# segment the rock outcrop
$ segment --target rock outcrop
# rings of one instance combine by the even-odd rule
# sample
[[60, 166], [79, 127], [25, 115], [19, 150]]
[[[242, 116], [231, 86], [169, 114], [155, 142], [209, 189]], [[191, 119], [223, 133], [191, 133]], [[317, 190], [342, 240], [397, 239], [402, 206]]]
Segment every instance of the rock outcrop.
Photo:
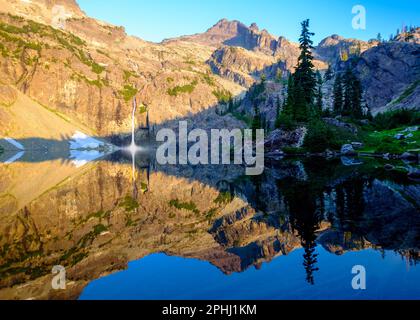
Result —
[[378, 45], [379, 43], [378, 41], [374, 40], [367, 42], [355, 39], [347, 39], [335, 34], [324, 39], [323, 39], [315, 49], [314, 54], [315, 58], [326, 62], [333, 65], [338, 62], [343, 60], [347, 60], [351, 56], [357, 54], [361, 54], [366, 51]]
[[284, 71], [284, 65], [277, 64], [274, 57], [256, 52], [249, 51], [239, 47], [234, 47], [224, 46], [214, 52], [208, 62], [213, 72], [214, 73], [224, 78], [239, 84], [245, 87], [249, 87], [256, 82], [255, 81], [259, 80], [262, 74], [267, 75], [275, 75], [278, 70]]
[[365, 52], [361, 56], [356, 62], [353, 68], [362, 83], [364, 91], [364, 97], [371, 110], [375, 113], [404, 108], [411, 109], [420, 109], [420, 45], [415, 43], [393, 41], [393, 42], [384, 43]]

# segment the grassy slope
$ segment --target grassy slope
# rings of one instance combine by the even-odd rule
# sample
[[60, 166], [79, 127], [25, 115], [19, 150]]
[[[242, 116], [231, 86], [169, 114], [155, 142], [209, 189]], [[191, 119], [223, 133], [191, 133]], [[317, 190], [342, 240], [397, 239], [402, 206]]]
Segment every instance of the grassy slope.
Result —
[[394, 138], [396, 134], [403, 132], [407, 127], [403, 127], [395, 129], [368, 133], [365, 138], [365, 147], [360, 151], [365, 152], [382, 152], [399, 153], [403, 153], [407, 151], [420, 151], [420, 131], [412, 132], [413, 136], [412, 138], [408, 138], [404, 140], [398, 140]]

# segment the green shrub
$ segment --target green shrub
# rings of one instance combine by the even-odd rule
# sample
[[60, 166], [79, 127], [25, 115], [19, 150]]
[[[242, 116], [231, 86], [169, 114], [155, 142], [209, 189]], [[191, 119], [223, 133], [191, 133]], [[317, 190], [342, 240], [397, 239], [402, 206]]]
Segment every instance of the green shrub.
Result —
[[130, 85], [125, 85], [123, 90], [120, 90], [120, 93], [123, 97], [126, 102], [130, 101], [137, 93], [139, 91], [135, 88], [134, 88]]
[[307, 151], [312, 152], [323, 152], [328, 149], [332, 149], [336, 150], [340, 148], [341, 144], [338, 140], [336, 132], [329, 126], [322, 121], [318, 120], [314, 120], [309, 124], [308, 128], [308, 132], [305, 138], [304, 147]]
[[105, 69], [106, 68], [100, 65], [95, 62], [92, 62], [91, 67], [93, 72], [97, 74], [101, 74]]
[[139, 208], [139, 204], [138, 203], [135, 199], [130, 196], [127, 195], [125, 198], [123, 198], [119, 205], [119, 207], [124, 208], [126, 212], [130, 212], [135, 210], [135, 209]]
[[94, 233], [95, 235], [99, 235], [104, 232], [108, 230], [108, 228], [102, 224], [99, 224], [94, 227]]
[[232, 98], [232, 94], [228, 91], [224, 89], [217, 89], [212, 92], [215, 97], [217, 98], [219, 103], [224, 104], [228, 104], [229, 102]]
[[386, 130], [393, 129], [409, 125], [420, 125], [420, 112], [412, 110], [402, 109], [400, 110], [387, 112], [378, 114], [373, 120], [373, 126], [379, 130]]
[[206, 214], [206, 218], [209, 222], [210, 221], [217, 215], [217, 209], [215, 208], [213, 208], [209, 210]]
[[178, 96], [179, 94], [186, 93], [191, 94], [194, 90], [199, 81], [195, 80], [189, 84], [182, 86], [177, 86], [171, 89], [168, 89], [167, 91], [168, 95], [173, 96]]
[[210, 86], [215, 86], [215, 82], [214, 80], [209, 74], [205, 73], [200, 73], [205, 83], [209, 85]]
[[215, 204], [227, 204], [233, 201], [233, 197], [231, 193], [229, 192], [221, 192], [218, 196], [214, 201]]
[[180, 210], [184, 209], [185, 210], [195, 212], [193, 213], [198, 214], [200, 213], [195, 203], [191, 202], [182, 202], [177, 199], [173, 200], [172, 199], [169, 203], [170, 206]]
[[396, 154], [400, 154], [404, 153], [404, 147], [398, 144], [391, 141], [388, 141], [384, 139], [375, 150], [375, 153], [383, 154], [385, 153]]
[[290, 131], [295, 129], [297, 125], [296, 121], [294, 121], [293, 117], [290, 115], [285, 114], [283, 113], [276, 119], [276, 123], [275, 124], [276, 128], [281, 128], [285, 130]]

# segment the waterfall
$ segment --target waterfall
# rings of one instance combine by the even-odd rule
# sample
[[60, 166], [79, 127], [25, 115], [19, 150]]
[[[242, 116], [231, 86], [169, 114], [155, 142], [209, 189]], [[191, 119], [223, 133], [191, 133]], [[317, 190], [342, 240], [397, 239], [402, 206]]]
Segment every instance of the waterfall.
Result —
[[137, 107], [136, 99], [134, 97], [133, 102], [132, 120], [132, 133], [131, 148], [135, 149], [134, 148], [136, 147], [135, 138], [135, 115]]
[[136, 181], [136, 153], [142, 149], [140, 147], [136, 145], [135, 138], [136, 123], [135, 118], [137, 107], [136, 99], [134, 97], [133, 102], [132, 118], [131, 139], [131, 143], [128, 147], [124, 148], [131, 154], [132, 160], [132, 172], [133, 194], [133, 198], [135, 198], [135, 194], [137, 193], [137, 189], [135, 181]]
[[133, 102], [132, 119], [131, 138], [131, 143], [126, 149], [134, 156], [136, 152], [140, 151], [141, 149], [140, 147], [136, 145], [135, 139], [136, 123], [135, 115], [137, 110], [137, 105], [136, 100], [134, 97]]

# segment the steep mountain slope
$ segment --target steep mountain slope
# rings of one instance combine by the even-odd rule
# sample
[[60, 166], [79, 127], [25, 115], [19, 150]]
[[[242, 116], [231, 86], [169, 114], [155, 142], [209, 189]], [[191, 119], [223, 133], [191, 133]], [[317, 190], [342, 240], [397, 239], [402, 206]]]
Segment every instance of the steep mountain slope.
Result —
[[393, 41], [384, 43], [365, 52], [358, 58], [354, 62], [350, 61], [355, 72], [361, 81], [364, 91], [364, 97], [368, 105], [374, 113], [405, 108], [410, 109], [420, 109], [420, 45], [412, 42]]
[[[239, 96], [264, 74], [271, 80], [280, 74], [284, 77], [296, 67], [299, 50], [298, 45], [282, 37], [278, 38], [252, 24], [248, 27], [238, 21], [221, 20], [204, 33], [167, 40], [160, 44], [150, 43], [126, 34], [123, 28], [90, 18], [83, 13], [74, 0], [52, 0], [12, 1], [0, 0], [0, 83], [16, 88], [29, 98], [68, 118], [72, 122], [80, 124], [100, 136], [121, 136], [131, 131], [131, 101], [134, 96], [147, 105], [152, 125], [157, 126], [182, 118], [186, 119], [195, 116], [194, 125], [208, 128], [220, 122], [226, 127], [236, 125], [232, 118], [226, 117], [221, 118], [214, 112], [220, 102], [231, 96]], [[323, 70], [355, 53], [367, 55], [378, 43], [341, 38], [335, 35], [323, 40], [314, 51], [316, 68]], [[418, 104], [412, 94], [412, 77], [404, 77], [405, 81], [383, 99], [369, 98], [375, 93], [367, 93], [367, 99], [377, 110], [395, 98], [399, 104], [398, 97], [408, 90], [407, 104]], [[146, 120], [145, 112], [136, 115], [139, 126]], [[363, 82], [369, 92], [372, 80], [369, 74]], [[417, 41], [415, 36], [408, 36], [413, 44]], [[405, 60], [404, 51], [398, 59]]]
[[255, 23], [248, 27], [239, 21], [230, 21], [226, 19], [223, 19], [219, 21], [212, 27], [205, 32], [189, 36], [183, 36], [178, 38], [165, 40], [164, 43], [177, 42], [181, 41], [197, 43], [217, 48], [223, 45], [241, 47], [248, 50], [263, 51], [267, 53], [273, 54], [277, 47], [277, 39], [265, 30], [260, 31], [258, 27]]
[[[211, 74], [210, 67], [204, 62], [211, 57], [212, 52], [210, 48], [196, 44], [192, 45], [157, 45], [127, 36], [122, 28], [109, 25], [87, 17], [79, 10], [74, 9], [75, 1], [47, 1], [35, 0], [28, 4], [19, 1], [9, 2], [0, 0], [0, 11], [8, 12], [0, 15], [0, 30], [1, 44], [0, 67], [3, 71], [0, 75], [0, 82], [15, 86], [29, 97], [43, 105], [91, 128], [99, 135], [104, 136], [129, 132], [131, 121], [131, 98], [137, 94], [138, 98], [149, 107], [150, 119], [153, 124], [159, 124], [172, 119], [198, 113], [214, 107], [218, 104], [219, 92], [230, 92], [235, 95], [241, 92], [243, 88]], [[53, 4], [63, 5], [66, 11], [77, 13], [67, 19], [62, 30], [50, 26], [51, 14], [49, 8], [54, 8]], [[17, 13], [36, 18], [37, 22], [16, 16]], [[145, 115], [138, 115], [138, 123], [145, 122]]]
[[[164, 40], [164, 43], [197, 43], [211, 47], [216, 50], [207, 63], [211, 66], [213, 72], [239, 84], [248, 87], [254, 83], [263, 73], [269, 78], [277, 77], [279, 69], [285, 76], [287, 71], [293, 72], [297, 64], [300, 51], [298, 43], [294, 43], [281, 36], [278, 38], [272, 35], [266, 30], [260, 30], [255, 23], [248, 27], [239, 21], [231, 21], [222, 19], [204, 33]], [[314, 60], [315, 68], [322, 70], [326, 69], [331, 59], [322, 55], [316, 55], [320, 57]], [[337, 51], [339, 49], [329, 48], [324, 51], [328, 51]], [[245, 50], [236, 49], [237, 46]]]
[[[77, 131], [82, 131], [88, 134], [94, 134], [88, 128], [80, 124], [72, 122], [64, 116], [56, 112], [51, 111], [32, 100], [17, 90], [12, 87], [4, 86], [0, 85], [0, 117], [2, 124], [0, 128], [0, 137], [12, 137], [15, 139], [39, 138], [46, 139], [60, 140], [64, 137], [71, 137]], [[2, 96], [1, 91], [11, 94], [10, 98], [14, 100], [9, 100], [10, 104], [5, 105], [6, 98]], [[10, 146], [0, 140], [0, 145], [3, 145], [5, 149]]]

